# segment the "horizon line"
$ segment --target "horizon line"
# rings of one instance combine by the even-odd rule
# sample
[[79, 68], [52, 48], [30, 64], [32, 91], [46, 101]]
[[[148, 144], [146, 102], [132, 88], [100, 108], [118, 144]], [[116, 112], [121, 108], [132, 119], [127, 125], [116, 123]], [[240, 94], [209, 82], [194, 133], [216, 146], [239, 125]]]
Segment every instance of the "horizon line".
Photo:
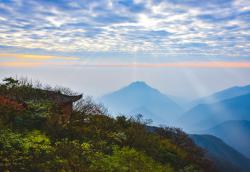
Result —
[[85, 63], [77, 62], [40, 62], [42, 61], [37, 62], [17, 61], [13, 62], [13, 61], [9, 62], [0, 62], [0, 66], [3, 67], [37, 67], [50, 66], [67, 67], [71, 67], [69, 66], [76, 67], [125, 67], [130, 68], [128, 67], [139, 68], [250, 68], [250, 62], [235, 62], [215, 61], [209, 61], [203, 62], [199, 61], [185, 62], [178, 62], [158, 63], [113, 63], [107, 64], [109, 63], [98, 64], [94, 64], [83, 62]]

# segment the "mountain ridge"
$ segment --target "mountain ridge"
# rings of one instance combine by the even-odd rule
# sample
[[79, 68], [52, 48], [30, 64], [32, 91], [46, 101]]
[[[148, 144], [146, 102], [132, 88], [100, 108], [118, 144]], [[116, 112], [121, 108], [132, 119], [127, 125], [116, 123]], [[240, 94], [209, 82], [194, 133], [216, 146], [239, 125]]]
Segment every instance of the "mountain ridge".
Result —
[[239, 96], [235, 97], [211, 104], [200, 104], [192, 108], [188, 111], [183, 114], [179, 121], [179, 125], [183, 125], [183, 127], [187, 129], [185, 130], [189, 130], [192, 128], [193, 131], [200, 131], [208, 129], [219, 124], [228, 120], [250, 120], [250, 116], [248, 115], [250, 111], [250, 94], [246, 94]]
[[250, 145], [249, 147], [250, 139], [250, 134], [249, 136], [250, 130], [250, 121], [246, 120], [231, 120], [222, 123], [205, 131], [201, 132], [204, 133], [211, 134], [222, 139], [224, 142], [233, 147], [247, 157], [250, 158]]
[[208, 158], [212, 159], [215, 164], [216, 168], [220, 170], [222, 172], [236, 172], [234, 171], [248, 172], [250, 169], [250, 159], [247, 158], [236, 150], [225, 143], [220, 139], [214, 136], [205, 134], [200, 135], [196, 134], [193, 134], [188, 136], [199, 146], [204, 149], [207, 150], [206, 155]]
[[193, 106], [200, 104], [209, 104], [214, 103], [228, 99], [239, 96], [250, 93], [250, 85], [246, 85], [244, 86], [235, 86], [224, 89], [216, 92], [208, 96], [207, 96], [200, 98], [197, 99], [192, 102], [190, 106], [192, 105]]

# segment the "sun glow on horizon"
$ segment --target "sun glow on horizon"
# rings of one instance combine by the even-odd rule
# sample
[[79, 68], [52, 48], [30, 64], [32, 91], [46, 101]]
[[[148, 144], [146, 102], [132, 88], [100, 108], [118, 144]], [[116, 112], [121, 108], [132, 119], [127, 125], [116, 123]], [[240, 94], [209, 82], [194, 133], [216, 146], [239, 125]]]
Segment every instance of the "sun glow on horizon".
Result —
[[[102, 63], [104, 62], [97, 63], [93, 63], [89, 62], [89, 63], [82, 61], [60, 61], [56, 62], [52, 61], [38, 61], [40, 62], [34, 61], [2, 61], [4, 62], [0, 62], [0, 66], [3, 67], [28, 67], [49, 66], [62, 66], [89, 67], [103, 67], [120, 68], [118, 67], [127, 68], [250, 68], [250, 62], [237, 62], [215, 61], [203, 61], [183, 62], [177, 62], [155, 63]], [[30, 59], [37, 59], [35, 55], [25, 56], [19, 55], [14, 57], [18, 57], [26, 59], [26, 57]], [[43, 56], [38, 56], [38, 59], [48, 60], [53, 59], [54, 56], [45, 56], [43, 59]], [[70, 59], [68, 57], [67, 60], [75, 60], [75, 58]]]
[[77, 57], [72, 57], [60, 56], [44, 55], [28, 54], [22, 54], [6, 53], [0, 53], [0, 58], [7, 58], [5, 59], [9, 58], [24, 59], [40, 60], [49, 60], [54, 59], [69, 60], [78, 60], [81, 58]]

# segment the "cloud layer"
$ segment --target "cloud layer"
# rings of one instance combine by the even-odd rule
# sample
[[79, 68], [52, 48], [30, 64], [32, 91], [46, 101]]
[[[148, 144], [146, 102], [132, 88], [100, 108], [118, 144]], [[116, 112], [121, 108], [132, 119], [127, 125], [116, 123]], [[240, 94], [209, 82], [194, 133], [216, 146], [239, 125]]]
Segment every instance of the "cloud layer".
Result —
[[213, 57], [221, 57], [225, 60], [237, 57], [247, 60], [250, 56], [250, 0], [244, 0], [149, 0], [100, 0], [96, 1], [84, 0], [69, 1], [65, 0], [43, 0], [39, 1], [35, 0], [0, 0], [0, 42], [1, 52], [9, 47], [23, 49], [26, 51], [37, 49], [45, 51], [68, 53], [79, 55], [87, 52], [110, 53], [118, 53], [117, 58], [123, 59], [121, 53], [133, 53], [150, 54], [157, 57], [174, 57], [191, 56], [199, 59]]

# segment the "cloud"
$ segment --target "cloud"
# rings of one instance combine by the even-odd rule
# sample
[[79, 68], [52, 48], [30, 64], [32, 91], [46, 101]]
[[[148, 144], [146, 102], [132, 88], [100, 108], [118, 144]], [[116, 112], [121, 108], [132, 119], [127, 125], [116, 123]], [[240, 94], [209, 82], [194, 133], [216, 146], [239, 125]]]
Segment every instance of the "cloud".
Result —
[[249, 56], [250, 52], [250, 4], [248, 0], [213, 0], [209, 1], [191, 0], [187, 1], [165, 0], [149, 0], [145, 1], [135, 0], [107, 0], [91, 1], [79, 0], [72, 2], [64, 0], [54, 1], [45, 0], [41, 1], [29, 0], [31, 1], [20, 0], [16, 1], [0, 1], [0, 45], [7, 47], [17, 47], [25, 49], [41, 49], [45, 51], [69, 53], [100, 52], [120, 53], [116, 58], [121, 58], [121, 53], [145, 53], [167, 58], [173, 54], [185, 54], [198, 54], [212, 57], [216, 55], [221, 56], [221, 60], [229, 60], [232, 56], [236, 57]]

